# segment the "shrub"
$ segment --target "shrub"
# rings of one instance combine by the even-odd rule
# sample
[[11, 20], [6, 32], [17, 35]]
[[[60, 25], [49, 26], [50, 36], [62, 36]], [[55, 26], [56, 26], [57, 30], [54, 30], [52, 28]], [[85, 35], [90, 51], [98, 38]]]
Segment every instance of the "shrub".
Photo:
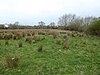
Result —
[[67, 26], [68, 30], [74, 31], [78, 31], [81, 25], [74, 24], [72, 25]]
[[88, 29], [89, 33], [95, 35], [99, 35], [100, 37], [100, 20], [98, 20], [94, 22], [90, 25], [89, 25]]

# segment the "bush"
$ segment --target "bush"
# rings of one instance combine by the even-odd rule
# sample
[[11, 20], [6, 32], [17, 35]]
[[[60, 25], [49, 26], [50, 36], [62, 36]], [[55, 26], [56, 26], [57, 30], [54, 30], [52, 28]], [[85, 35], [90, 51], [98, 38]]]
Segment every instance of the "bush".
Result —
[[75, 31], [79, 31], [79, 29], [81, 25], [70, 25], [66, 28], [68, 28], [68, 30]]
[[95, 35], [99, 35], [100, 37], [100, 20], [98, 20], [94, 22], [90, 25], [89, 25], [88, 29], [89, 33]]
[[0, 29], [4, 29], [4, 25], [2, 24], [0, 24]]

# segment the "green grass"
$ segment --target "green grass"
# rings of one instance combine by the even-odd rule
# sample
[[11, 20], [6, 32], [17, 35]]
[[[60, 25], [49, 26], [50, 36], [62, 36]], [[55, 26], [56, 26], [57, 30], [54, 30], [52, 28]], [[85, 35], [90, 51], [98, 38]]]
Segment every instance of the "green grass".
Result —
[[[23, 46], [20, 48], [19, 49], [17, 42], [19, 41], [13, 40], [9, 40], [9, 45], [5, 45], [4, 40], [0, 40], [0, 75], [100, 75], [100, 42], [100, 38], [93, 36], [81, 37], [77, 37], [79, 36], [73, 37], [69, 36], [68, 38], [69, 44], [69, 48], [67, 49], [63, 49], [63, 45], [56, 44], [56, 40], [51, 35], [47, 35], [44, 40], [39, 41], [35, 43], [30, 44], [26, 42], [25, 43], [25, 38], [21, 39], [23, 40]], [[5, 64], [6, 64], [5, 57], [9, 56], [10, 55], [15, 56], [15, 55], [19, 57], [19, 66], [20, 67], [11, 69], [7, 68]], [[43, 47], [44, 51], [42, 52], [38, 52], [38, 49], [40, 44], [43, 44]], [[62, 41], [64, 40], [61, 35]], [[84, 42], [85, 40], [85, 44]]]

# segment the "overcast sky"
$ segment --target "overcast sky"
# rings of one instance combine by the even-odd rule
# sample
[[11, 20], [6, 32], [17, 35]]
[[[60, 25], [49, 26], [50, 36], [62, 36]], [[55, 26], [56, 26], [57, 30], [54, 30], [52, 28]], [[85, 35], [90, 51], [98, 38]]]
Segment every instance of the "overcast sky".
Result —
[[15, 21], [19, 21], [20, 25], [21, 24], [33, 25], [38, 24], [39, 21], [43, 21], [47, 24], [49, 24], [51, 22], [57, 22], [59, 17], [66, 13], [67, 14], [71, 13], [72, 14], [76, 14], [78, 16], [84, 16], [82, 17], [89, 16], [94, 16], [99, 17], [100, 15], [100, 0], [0, 0], [0, 23], [14, 23]]

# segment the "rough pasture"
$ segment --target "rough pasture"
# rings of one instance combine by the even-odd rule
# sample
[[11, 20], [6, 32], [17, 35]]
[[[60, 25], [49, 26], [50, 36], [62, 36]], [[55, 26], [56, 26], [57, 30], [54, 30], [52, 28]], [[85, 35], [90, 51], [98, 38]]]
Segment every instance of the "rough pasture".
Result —
[[60, 30], [56, 30], [40, 29], [42, 30], [34, 29], [35, 30], [29, 29], [24, 29], [22, 30], [0, 30], [0, 75], [98, 75], [100, 74], [99, 71], [100, 66], [99, 65], [100, 60], [99, 62], [100, 44], [100, 38], [95, 36], [87, 35], [83, 33], [66, 31]]

